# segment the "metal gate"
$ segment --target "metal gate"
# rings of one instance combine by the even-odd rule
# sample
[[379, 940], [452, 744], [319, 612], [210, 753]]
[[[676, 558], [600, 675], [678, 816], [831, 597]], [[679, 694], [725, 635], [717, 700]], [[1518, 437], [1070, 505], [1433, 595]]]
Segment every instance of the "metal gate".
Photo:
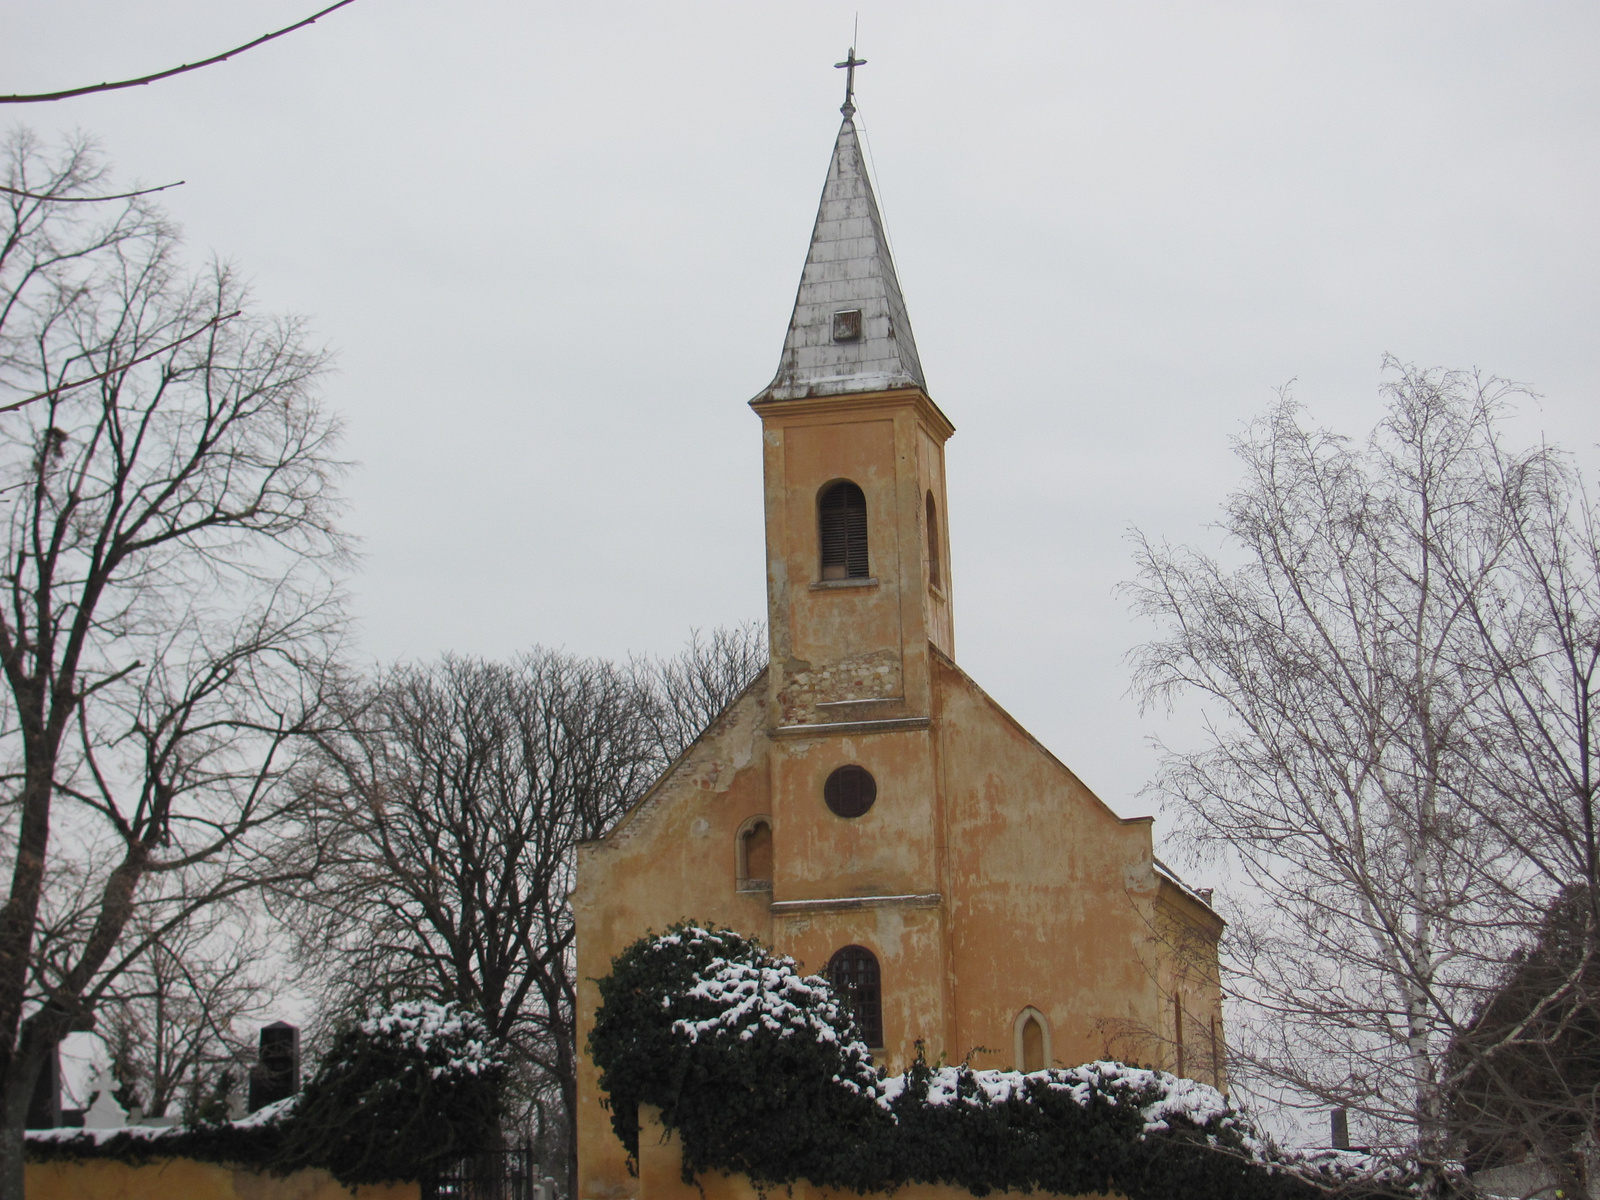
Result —
[[531, 1146], [525, 1142], [520, 1147], [482, 1153], [456, 1161], [423, 1184], [422, 1200], [555, 1200], [553, 1180], [542, 1183], [538, 1178], [538, 1165], [533, 1159]]

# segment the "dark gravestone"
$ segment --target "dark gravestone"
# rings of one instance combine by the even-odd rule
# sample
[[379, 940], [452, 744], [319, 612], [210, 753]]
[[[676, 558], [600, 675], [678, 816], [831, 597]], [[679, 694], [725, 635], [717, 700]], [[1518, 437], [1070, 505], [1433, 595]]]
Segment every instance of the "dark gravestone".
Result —
[[1347, 1110], [1343, 1107], [1337, 1107], [1331, 1110], [1331, 1126], [1330, 1130], [1332, 1148], [1338, 1150], [1350, 1150], [1350, 1145]]
[[51, 1050], [39, 1072], [30, 1100], [25, 1127], [29, 1129], [45, 1129], [61, 1127], [62, 1120], [59, 1051]]
[[299, 1089], [300, 1048], [298, 1028], [282, 1021], [263, 1027], [260, 1033], [258, 1062], [250, 1071], [248, 1107], [251, 1112], [296, 1094]]

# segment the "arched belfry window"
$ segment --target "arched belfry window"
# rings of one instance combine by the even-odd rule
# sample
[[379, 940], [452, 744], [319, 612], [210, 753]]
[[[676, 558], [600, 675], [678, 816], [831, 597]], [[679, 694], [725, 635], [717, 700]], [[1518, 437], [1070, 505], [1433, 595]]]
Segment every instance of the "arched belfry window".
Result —
[[942, 587], [937, 511], [933, 495], [930, 490], [926, 495], [927, 550], [930, 586]]
[[859, 945], [849, 945], [836, 952], [828, 962], [827, 977], [831, 986], [848, 1004], [864, 1039], [870, 1047], [881, 1047], [883, 1043], [881, 984], [878, 960], [871, 951]]
[[821, 578], [826, 581], [869, 577], [866, 500], [861, 488], [851, 481], [840, 481], [831, 485], [822, 493], [819, 503], [819, 519], [821, 554]]

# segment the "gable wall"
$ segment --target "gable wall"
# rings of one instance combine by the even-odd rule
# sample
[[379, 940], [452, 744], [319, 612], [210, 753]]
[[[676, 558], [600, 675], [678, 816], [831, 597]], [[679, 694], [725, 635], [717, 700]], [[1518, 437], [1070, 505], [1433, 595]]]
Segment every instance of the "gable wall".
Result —
[[[749, 817], [769, 814], [765, 679], [759, 679], [713, 725], [607, 838], [579, 846], [577, 881], [572, 897], [577, 937], [579, 1097], [576, 1127], [580, 1150], [578, 1195], [585, 1198], [634, 1196], [637, 1182], [629, 1176], [623, 1148], [612, 1132], [592, 1063], [584, 1049], [600, 997], [595, 980], [606, 975], [615, 956], [650, 929], [659, 931], [676, 920], [712, 922], [770, 941], [769, 892], [736, 892], [737, 833]], [[774, 828], [775, 849], [781, 834]]]
[[948, 895], [956, 1024], [947, 1054], [956, 1059], [981, 1046], [972, 1063], [984, 1067], [1015, 1067], [1014, 1030], [1020, 1012], [1031, 1005], [1048, 1017], [1052, 1065], [1075, 1065], [1117, 1051], [1122, 1057], [1149, 1057], [1149, 1052], [1109, 1044], [1132, 1026], [1147, 1030], [1158, 1019], [1157, 946], [1152, 923], [1156, 878], [1152, 869], [1150, 820], [1121, 820], [949, 661], [936, 655], [940, 768], [945, 792]]

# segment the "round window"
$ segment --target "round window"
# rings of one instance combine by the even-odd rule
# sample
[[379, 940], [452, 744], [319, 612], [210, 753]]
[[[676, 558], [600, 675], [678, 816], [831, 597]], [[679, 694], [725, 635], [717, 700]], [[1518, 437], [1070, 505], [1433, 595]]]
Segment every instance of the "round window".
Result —
[[827, 779], [824, 790], [825, 801], [832, 812], [842, 817], [853, 818], [864, 814], [876, 800], [876, 784], [872, 775], [862, 767], [852, 764], [837, 768]]

